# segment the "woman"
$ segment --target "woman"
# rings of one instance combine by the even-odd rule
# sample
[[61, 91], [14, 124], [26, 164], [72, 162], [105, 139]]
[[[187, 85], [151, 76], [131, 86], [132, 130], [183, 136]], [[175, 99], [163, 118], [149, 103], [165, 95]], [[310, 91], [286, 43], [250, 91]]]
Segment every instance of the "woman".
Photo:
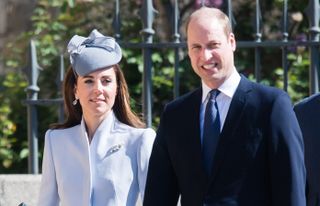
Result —
[[68, 44], [68, 50], [72, 67], [67, 72], [64, 82], [64, 100], [67, 118], [65, 123], [53, 125], [46, 133], [42, 170], [42, 179], [38, 206], [54, 206], [58, 205], [67, 206], [122, 206], [135, 205], [139, 194], [143, 197], [149, 158], [156, 133], [151, 129], [143, 129], [144, 125], [136, 115], [130, 109], [128, 89], [123, 74], [118, 65], [122, 56], [121, 49], [114, 39], [100, 34], [97, 30], [93, 30], [88, 38], [75, 35]]

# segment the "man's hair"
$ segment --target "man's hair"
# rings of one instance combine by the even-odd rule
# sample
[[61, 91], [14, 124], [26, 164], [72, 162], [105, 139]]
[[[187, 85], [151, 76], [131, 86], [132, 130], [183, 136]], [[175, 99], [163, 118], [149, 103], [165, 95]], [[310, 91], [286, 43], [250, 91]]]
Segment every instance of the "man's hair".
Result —
[[232, 28], [231, 23], [227, 15], [219, 9], [215, 8], [212, 8], [204, 6], [200, 8], [192, 13], [187, 20], [186, 25], [186, 34], [188, 31], [188, 27], [191, 20], [199, 18], [214, 18], [218, 20], [224, 28], [224, 30], [227, 37], [231, 32], [232, 34]]

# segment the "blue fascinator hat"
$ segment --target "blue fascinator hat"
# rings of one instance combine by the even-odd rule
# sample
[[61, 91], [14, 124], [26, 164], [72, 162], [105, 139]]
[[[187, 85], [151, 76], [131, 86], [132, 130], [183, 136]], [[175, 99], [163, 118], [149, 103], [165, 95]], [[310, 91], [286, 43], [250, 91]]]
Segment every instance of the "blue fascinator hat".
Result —
[[69, 42], [67, 48], [70, 55], [70, 61], [73, 68], [74, 72], [81, 76], [86, 75], [97, 70], [112, 66], [120, 62], [122, 55], [121, 49], [115, 39], [111, 37], [103, 35], [95, 29], [94, 29], [88, 37], [83, 37], [78, 35], [74, 35]]

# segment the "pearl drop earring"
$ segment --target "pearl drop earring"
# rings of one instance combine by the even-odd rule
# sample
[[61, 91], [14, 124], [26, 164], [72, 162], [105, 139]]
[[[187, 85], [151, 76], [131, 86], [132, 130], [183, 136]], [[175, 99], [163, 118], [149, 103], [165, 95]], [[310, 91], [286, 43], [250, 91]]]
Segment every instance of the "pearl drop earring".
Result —
[[75, 106], [78, 102], [78, 98], [75, 98], [75, 100], [73, 100], [72, 104]]

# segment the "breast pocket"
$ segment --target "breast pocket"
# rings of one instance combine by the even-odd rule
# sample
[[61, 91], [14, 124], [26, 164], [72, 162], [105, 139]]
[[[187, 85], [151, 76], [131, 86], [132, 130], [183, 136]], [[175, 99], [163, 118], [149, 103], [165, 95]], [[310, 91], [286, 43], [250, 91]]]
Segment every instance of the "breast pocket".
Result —
[[245, 168], [252, 163], [252, 162], [256, 157], [256, 156], [260, 149], [260, 152], [264, 149], [263, 136], [262, 132], [260, 128], [248, 128], [244, 129], [242, 128], [234, 133], [233, 136], [234, 134], [233, 140], [234, 140], [230, 146], [230, 151], [232, 152], [232, 156], [235, 162], [241, 162], [242, 166], [240, 166]]
[[260, 146], [261, 148], [262, 144], [262, 136], [263, 138], [262, 131], [258, 128], [252, 128], [248, 130], [246, 134], [244, 144], [243, 146], [245, 150], [248, 155], [254, 157]]

